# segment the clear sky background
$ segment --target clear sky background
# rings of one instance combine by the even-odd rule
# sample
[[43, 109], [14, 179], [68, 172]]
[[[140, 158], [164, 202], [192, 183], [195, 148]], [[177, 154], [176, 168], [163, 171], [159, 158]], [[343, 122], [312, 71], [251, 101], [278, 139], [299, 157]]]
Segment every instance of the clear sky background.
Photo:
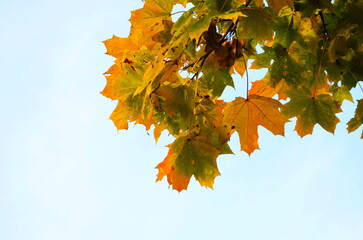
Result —
[[[275, 136], [261, 127], [260, 132], [260, 149], [250, 156], [240, 151], [237, 135], [232, 137], [231, 145], [236, 155], [226, 155], [217, 159], [222, 176], [216, 179], [215, 190], [203, 188], [192, 178], [189, 190], [180, 193], [170, 190], [166, 181], [155, 183], [156, 172], [154, 168], [165, 156], [168, 149], [164, 147], [173, 140], [164, 134], [157, 145], [141, 126], [135, 126], [118, 133], [108, 117], [116, 104], [99, 94], [106, 82], [103, 74], [112, 64], [113, 59], [104, 54], [106, 50], [101, 41], [111, 38], [113, 34], [122, 37], [128, 36], [130, 11], [142, 7], [141, 0], [136, 1], [110, 0], [98, 1], [2, 0], [0, 4], [0, 93], [0, 239], [5, 240], [112, 240], [227, 239], [270, 240], [363, 240], [363, 165], [361, 131], [347, 135], [345, 124], [354, 113], [355, 103], [345, 103], [335, 135], [324, 132], [317, 125], [313, 135], [300, 139], [294, 131], [294, 122], [286, 124], [287, 137]], [[225, 93], [226, 98], [242, 95], [240, 80], [236, 91], [230, 89]], [[251, 73], [251, 79], [259, 79], [263, 73]], [[357, 98], [362, 99], [363, 93], [356, 91]]]

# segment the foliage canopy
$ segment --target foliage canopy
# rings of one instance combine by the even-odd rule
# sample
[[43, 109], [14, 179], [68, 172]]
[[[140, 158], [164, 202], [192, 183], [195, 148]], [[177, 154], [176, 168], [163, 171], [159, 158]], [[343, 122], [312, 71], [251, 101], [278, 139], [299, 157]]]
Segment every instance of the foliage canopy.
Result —
[[[327, 131], [333, 133], [339, 120], [336, 116], [340, 111], [343, 100], [354, 101], [350, 90], [357, 87], [362, 89], [359, 82], [363, 80], [363, 5], [362, 1], [346, 0], [266, 0], [145, 0], [144, 7], [131, 13], [131, 33], [126, 39], [114, 36], [104, 42], [108, 54], [117, 59], [106, 73], [107, 85], [101, 93], [112, 100], [117, 100], [118, 104], [110, 117], [118, 130], [128, 129], [129, 123], [142, 124], [149, 130], [152, 126], [156, 142], [164, 129], [175, 138], [164, 161], [156, 166], [158, 170], [157, 181], [166, 176], [169, 184], [178, 191], [186, 190], [192, 175], [203, 186], [212, 188], [215, 177], [220, 175], [216, 161], [218, 155], [232, 153], [228, 145], [229, 138], [235, 131], [239, 136], [241, 149], [249, 154], [258, 148], [258, 126], [262, 126], [276, 135], [284, 135], [284, 125], [292, 118], [297, 117], [295, 131], [302, 137], [313, 132], [314, 126], [318, 124]], [[227, 86], [234, 87], [233, 74], [247, 75], [247, 93], [243, 93], [230, 102], [222, 101], [220, 97]], [[355, 115], [347, 124], [349, 133], [356, 130], [363, 124], [363, 98], [358, 103]], [[253, 81], [249, 88], [247, 61], [251, 62], [251, 69], [268, 69], [264, 79]], [[185, 7], [185, 11], [173, 12], [174, 6], [180, 4]], [[171, 16], [177, 14], [181, 16], [174, 22]]]

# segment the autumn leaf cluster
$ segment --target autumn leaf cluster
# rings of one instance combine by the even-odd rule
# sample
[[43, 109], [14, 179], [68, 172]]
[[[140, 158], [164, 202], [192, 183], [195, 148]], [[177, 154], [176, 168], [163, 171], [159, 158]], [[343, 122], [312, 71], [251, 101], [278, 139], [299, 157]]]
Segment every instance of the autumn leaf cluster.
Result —
[[[145, 0], [143, 8], [131, 12], [131, 33], [126, 39], [114, 36], [104, 42], [108, 54], [115, 58], [114, 64], [105, 73], [107, 84], [101, 94], [119, 102], [110, 117], [118, 130], [127, 129], [130, 123], [141, 124], [148, 130], [153, 129], [155, 140], [165, 131], [176, 138], [169, 146], [169, 151], [165, 159], [156, 166], [158, 170], [157, 181], [166, 177], [169, 184], [178, 191], [186, 189], [192, 176], [203, 186], [213, 188], [214, 178], [220, 175], [216, 161], [219, 155], [233, 153], [227, 144], [232, 134], [238, 134], [242, 150], [249, 154], [258, 148], [258, 126], [262, 126], [276, 135], [284, 135], [284, 125], [292, 118], [296, 118], [296, 133], [302, 137], [313, 132], [314, 126], [318, 124], [327, 131], [333, 133], [339, 120], [336, 115], [340, 111], [343, 100], [354, 101], [351, 90], [360, 86], [363, 76], [363, 2], [351, 0], [321, 1], [305, 0], [191, 0]], [[252, 83], [247, 94], [241, 92], [231, 103], [219, 99], [227, 86], [234, 87], [233, 75], [248, 75], [248, 62], [251, 69], [268, 69], [264, 78], [254, 81], [247, 78], [246, 85]], [[356, 131], [363, 123], [363, 100], [359, 100], [355, 114], [347, 124], [348, 132]], [[174, 12], [175, 6], [185, 7], [183, 11]], [[177, 20], [173, 21], [174, 15], [178, 15]]]

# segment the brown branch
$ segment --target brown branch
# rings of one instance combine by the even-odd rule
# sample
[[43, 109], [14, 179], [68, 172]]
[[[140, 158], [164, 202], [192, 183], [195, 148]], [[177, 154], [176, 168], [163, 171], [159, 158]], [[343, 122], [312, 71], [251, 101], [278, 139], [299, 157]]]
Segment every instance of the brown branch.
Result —
[[329, 34], [326, 27], [325, 19], [323, 15], [322, 10], [320, 10], [319, 13], [319, 15], [322, 21], [323, 27], [323, 32], [324, 38], [330, 39]]
[[248, 7], [252, 0], [248, 0], [245, 5], [245, 7]]

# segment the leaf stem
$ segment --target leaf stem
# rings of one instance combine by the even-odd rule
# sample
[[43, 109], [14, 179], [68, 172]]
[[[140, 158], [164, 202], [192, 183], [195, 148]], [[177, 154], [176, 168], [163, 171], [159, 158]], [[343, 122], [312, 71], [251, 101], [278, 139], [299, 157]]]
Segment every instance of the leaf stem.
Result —
[[170, 16], [177, 15], [175, 14], [184, 13], [188, 11], [177, 11], [179, 12], [171, 13], [170, 12]]
[[247, 90], [246, 88], [246, 99], [250, 98], [249, 97], [249, 77], [248, 72], [247, 65], [244, 55], [243, 50], [242, 53], [242, 57], [245, 67], [247, 81], [246, 86]]

